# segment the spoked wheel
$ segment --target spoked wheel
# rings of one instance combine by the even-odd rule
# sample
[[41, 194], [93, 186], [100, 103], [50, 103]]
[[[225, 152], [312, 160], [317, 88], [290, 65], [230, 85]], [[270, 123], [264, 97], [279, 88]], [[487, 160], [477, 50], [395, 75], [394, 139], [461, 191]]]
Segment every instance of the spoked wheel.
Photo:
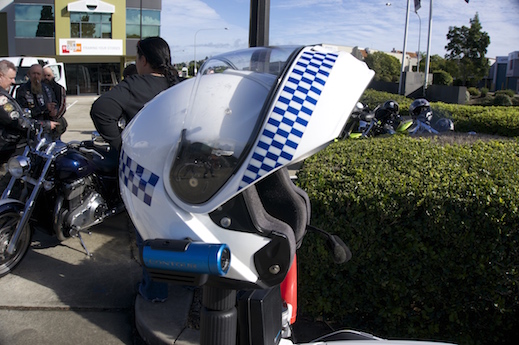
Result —
[[11, 239], [14, 231], [15, 231], [22, 217], [21, 212], [17, 211], [17, 207], [11, 208], [0, 207], [0, 277], [1, 277], [9, 273], [19, 264], [26, 253], [31, 242], [31, 233], [29, 225], [24, 228], [16, 244], [14, 252], [10, 255], [7, 251]]

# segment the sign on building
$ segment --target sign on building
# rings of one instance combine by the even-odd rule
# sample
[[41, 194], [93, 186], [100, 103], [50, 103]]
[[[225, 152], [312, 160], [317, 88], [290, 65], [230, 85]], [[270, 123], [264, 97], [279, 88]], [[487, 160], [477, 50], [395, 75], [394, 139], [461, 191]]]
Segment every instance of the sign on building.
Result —
[[111, 55], [123, 55], [123, 42], [119, 39], [91, 39], [69, 38], [59, 39], [59, 55], [104, 55], [102, 56]]

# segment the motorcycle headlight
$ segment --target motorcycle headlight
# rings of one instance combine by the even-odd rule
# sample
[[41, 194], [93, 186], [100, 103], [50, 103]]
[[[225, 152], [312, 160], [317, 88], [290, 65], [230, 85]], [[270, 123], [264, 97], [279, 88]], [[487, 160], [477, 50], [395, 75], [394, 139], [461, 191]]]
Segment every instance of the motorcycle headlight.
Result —
[[20, 178], [22, 176], [29, 170], [30, 166], [30, 161], [28, 157], [22, 156], [16, 156], [11, 158], [10, 158], [8, 162], [8, 169], [11, 175], [16, 178]]

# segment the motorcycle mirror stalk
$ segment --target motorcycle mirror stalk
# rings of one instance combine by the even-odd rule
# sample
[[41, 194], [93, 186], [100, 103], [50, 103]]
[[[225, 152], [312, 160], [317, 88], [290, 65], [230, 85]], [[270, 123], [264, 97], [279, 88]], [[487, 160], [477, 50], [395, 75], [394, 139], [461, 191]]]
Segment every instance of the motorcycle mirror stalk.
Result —
[[333, 255], [333, 259], [336, 264], [342, 264], [347, 262], [351, 259], [352, 255], [350, 250], [342, 240], [341, 238], [336, 235], [333, 235], [324, 230], [318, 228], [311, 225], [307, 225], [307, 230], [313, 231], [317, 233], [327, 240], [327, 245]]

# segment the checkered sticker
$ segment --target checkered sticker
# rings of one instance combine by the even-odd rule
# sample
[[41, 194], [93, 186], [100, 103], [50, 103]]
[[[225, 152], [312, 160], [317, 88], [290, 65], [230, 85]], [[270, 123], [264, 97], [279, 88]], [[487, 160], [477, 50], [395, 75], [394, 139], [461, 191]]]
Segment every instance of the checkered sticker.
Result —
[[338, 57], [337, 53], [327, 53], [311, 51], [304, 51], [295, 64], [276, 102], [271, 114], [255, 148], [251, 159], [239, 186], [239, 190], [252, 183], [274, 169], [291, 161], [314, 111], [316, 105], [330, 73]]
[[153, 173], [137, 163], [133, 160], [123, 151], [119, 163], [119, 177], [121, 182], [140, 200], [149, 206], [151, 206], [153, 191], [159, 180], [159, 176]]

